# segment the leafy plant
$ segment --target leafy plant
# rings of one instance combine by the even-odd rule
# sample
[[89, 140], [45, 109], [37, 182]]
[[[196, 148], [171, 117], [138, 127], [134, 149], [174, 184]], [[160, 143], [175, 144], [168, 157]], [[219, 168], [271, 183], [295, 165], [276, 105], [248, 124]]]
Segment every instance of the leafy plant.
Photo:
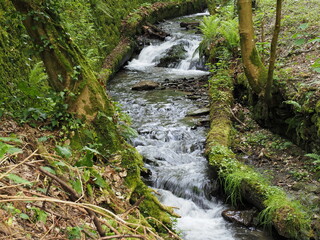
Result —
[[13, 154], [17, 154], [22, 152], [21, 148], [17, 148], [17, 147], [11, 144], [8, 144], [7, 142], [22, 143], [22, 141], [20, 139], [12, 137], [0, 137], [0, 159], [1, 159], [7, 154], [11, 155]]
[[[316, 60], [311, 66], [313, 69], [315, 71], [319, 73], [320, 73], [320, 58]], [[320, 41], [320, 38], [318, 38], [319, 39]]]
[[84, 229], [78, 226], [74, 226], [76, 227], [67, 227], [67, 231], [68, 237], [69, 240], [81, 239], [81, 231]]
[[267, 206], [263, 211], [261, 211], [258, 217], [261, 224], [267, 227], [271, 227], [272, 222], [278, 222], [278, 216], [283, 216], [283, 215], [287, 216], [286, 220], [287, 222], [285, 231], [289, 234], [291, 238], [296, 239], [301, 239], [299, 234], [308, 236], [310, 231], [310, 218], [302, 205], [297, 201], [293, 201], [289, 200], [283, 191], [273, 186], [272, 191], [269, 191], [267, 200], [263, 203]]
[[233, 55], [237, 54], [238, 50], [239, 42], [240, 40], [238, 32], [238, 22], [236, 18], [228, 19], [223, 19], [219, 16], [215, 15], [211, 15], [213, 16], [204, 17], [202, 22], [200, 25], [200, 29], [204, 36], [202, 42], [200, 43], [199, 50], [200, 54], [204, 55], [213, 48], [219, 43], [227, 48]]
[[313, 159], [313, 163], [316, 167], [316, 171], [319, 171], [320, 169], [320, 155], [318, 154], [313, 153], [309, 153], [309, 154], [304, 155]]

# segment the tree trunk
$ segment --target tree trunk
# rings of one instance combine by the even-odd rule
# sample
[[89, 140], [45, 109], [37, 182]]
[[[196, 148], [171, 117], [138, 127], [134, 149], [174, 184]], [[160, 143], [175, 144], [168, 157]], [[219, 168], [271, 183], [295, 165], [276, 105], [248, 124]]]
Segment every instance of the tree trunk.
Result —
[[42, 0], [35, 1], [31, 0], [11, 0], [16, 9], [24, 16], [23, 24], [39, 52], [44, 64], [49, 77], [49, 83], [52, 88], [59, 92], [66, 91], [66, 100], [69, 112], [76, 115], [80, 118], [84, 118], [87, 124], [94, 128], [97, 132], [103, 135], [102, 138], [108, 140], [109, 149], [116, 149], [116, 146], [121, 138], [116, 137], [117, 133], [114, 116], [115, 116], [114, 106], [107, 95], [104, 87], [98, 81], [80, 50], [72, 41], [69, 36], [60, 24], [60, 19], [48, 5]]
[[265, 97], [267, 102], [271, 101], [272, 96], [271, 92], [273, 83], [273, 76], [276, 58], [276, 55], [277, 43], [280, 30], [281, 20], [281, 16], [282, 0], [277, 0], [276, 15], [276, 19], [273, 36], [271, 44], [270, 57], [269, 63], [268, 76], [266, 85], [265, 90]]
[[252, 16], [252, 0], [238, 0], [239, 23], [240, 43], [242, 59], [245, 73], [251, 87], [255, 93], [259, 95], [264, 94], [263, 90], [265, 86], [267, 79], [267, 70], [262, 62], [258, 52], [256, 48], [255, 41]]

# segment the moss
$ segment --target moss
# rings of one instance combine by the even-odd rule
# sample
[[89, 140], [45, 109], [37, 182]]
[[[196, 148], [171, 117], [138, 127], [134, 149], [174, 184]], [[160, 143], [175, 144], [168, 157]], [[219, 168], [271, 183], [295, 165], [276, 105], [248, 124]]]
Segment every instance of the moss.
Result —
[[125, 180], [127, 186], [130, 190], [130, 193], [127, 197], [133, 204], [143, 197], [144, 198], [139, 207], [141, 213], [146, 217], [151, 217], [149, 223], [159, 231], [163, 231], [166, 232], [163, 226], [156, 224], [152, 219], [152, 218], [156, 219], [163, 224], [170, 228], [172, 227], [172, 223], [170, 217], [174, 215], [172, 209], [164, 207], [152, 193], [151, 189], [149, 188], [142, 182], [140, 174], [140, 170], [143, 166], [142, 156], [131, 146], [127, 145], [125, 149], [121, 151], [122, 159], [122, 166], [128, 170], [128, 174]]
[[261, 86], [265, 86], [268, 77], [268, 73], [267, 69], [262, 62], [259, 53], [256, 48], [253, 48], [252, 52], [250, 56], [250, 59], [253, 64], [259, 69], [259, 77], [258, 75], [259, 85]]
[[[229, 149], [232, 125], [230, 118], [231, 114], [230, 110], [233, 102], [232, 90], [233, 90], [231, 77], [229, 71], [220, 71], [210, 79], [210, 87], [211, 111], [210, 115], [211, 125], [207, 139], [206, 152], [210, 165], [215, 169], [227, 195], [233, 205], [241, 204], [244, 199], [255, 206], [260, 210], [262, 210], [260, 220], [262, 224], [273, 224], [281, 235], [287, 237], [291, 237], [295, 239], [305, 239], [310, 233], [310, 219], [305, 211], [300, 204], [294, 204], [289, 200], [284, 192], [275, 187], [271, 186], [267, 180], [251, 168], [237, 160], [234, 153]], [[281, 204], [278, 204], [278, 196], [281, 196]], [[284, 206], [288, 206], [285, 211], [282, 211]]]

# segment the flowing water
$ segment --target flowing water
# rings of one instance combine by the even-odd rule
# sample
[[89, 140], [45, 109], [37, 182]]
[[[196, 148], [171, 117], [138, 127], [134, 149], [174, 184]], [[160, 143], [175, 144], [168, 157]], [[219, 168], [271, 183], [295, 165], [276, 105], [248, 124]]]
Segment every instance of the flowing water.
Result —
[[[226, 240], [237, 239], [268, 240], [272, 238], [262, 231], [238, 227], [226, 222], [221, 216], [221, 212], [228, 207], [216, 199], [212, 194], [215, 189], [215, 182], [210, 174], [207, 161], [203, 156], [203, 152], [207, 129], [201, 126], [195, 127], [198, 120], [194, 118], [186, 117], [187, 113], [198, 108], [197, 102], [186, 98], [186, 93], [173, 90], [132, 91], [131, 87], [137, 82], [149, 80], [161, 83], [184, 77], [188, 78], [209, 74], [206, 72], [195, 69], [199, 63], [199, 56], [195, 51], [201, 40], [201, 36], [189, 31], [185, 31], [179, 27], [179, 23], [183, 19], [179, 18], [159, 24], [160, 26], [172, 35], [163, 42], [154, 41], [151, 45], [144, 47], [138, 56], [127, 64], [124, 70], [120, 71], [110, 83], [109, 89], [113, 98], [121, 104], [124, 111], [131, 116], [133, 123], [132, 127], [138, 131], [138, 137], [132, 139], [132, 143], [145, 159], [145, 165], [152, 173], [148, 183], [160, 194], [159, 198], [162, 203], [176, 208], [176, 212], [182, 217], [177, 220], [176, 229], [182, 233], [183, 240]], [[172, 46], [182, 44], [188, 55], [180, 61], [176, 68], [166, 68], [156, 67], [161, 58], [165, 56]], [[184, 17], [189, 19], [198, 18], [206, 13]]]

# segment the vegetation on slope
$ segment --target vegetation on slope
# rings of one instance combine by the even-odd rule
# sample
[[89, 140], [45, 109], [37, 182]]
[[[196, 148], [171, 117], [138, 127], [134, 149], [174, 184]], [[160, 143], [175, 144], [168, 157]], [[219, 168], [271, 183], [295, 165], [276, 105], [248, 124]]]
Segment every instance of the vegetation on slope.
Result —
[[[242, 163], [243, 159], [239, 158], [236, 161], [236, 156], [230, 149], [233, 134], [231, 118], [235, 120], [241, 131], [247, 131], [247, 122], [233, 112], [234, 106], [232, 97], [233, 93], [233, 81], [232, 77], [236, 75], [239, 70], [239, 64], [238, 59], [235, 59], [236, 55], [225, 51], [228, 47], [228, 37], [224, 36], [223, 33], [217, 32], [219, 28], [211, 29], [212, 25], [206, 24], [206, 19], [202, 28], [205, 35], [202, 49], [206, 50], [212, 64], [211, 68], [214, 74], [210, 82], [211, 108], [211, 129], [207, 141], [207, 154], [209, 159], [209, 163], [216, 169], [226, 192], [233, 204], [238, 204], [242, 201], [249, 202], [254, 205], [261, 211], [260, 216], [260, 220], [261, 224], [273, 224], [277, 230], [279, 234], [288, 238], [301, 239], [308, 239], [319, 234], [311, 231], [311, 223], [314, 230], [318, 231], [315, 221], [319, 218], [314, 218], [312, 224], [311, 219], [312, 211], [315, 209], [313, 205], [307, 206], [295, 201], [288, 197], [284, 190], [280, 188], [272, 186], [270, 181], [247, 165]], [[225, 7], [220, 7], [215, 17], [211, 17], [217, 27], [216, 19], [220, 19], [221, 23], [232, 20], [233, 16], [227, 21], [224, 15], [220, 17], [219, 13], [225, 11]], [[256, 17], [266, 12], [269, 17], [268, 22], [273, 22], [270, 20], [273, 15], [264, 8], [256, 10]], [[274, 1], [260, 1], [262, 5], [268, 3], [269, 8], [274, 13]], [[252, 91], [251, 95], [247, 93], [242, 95], [253, 103], [258, 96], [253, 96]], [[237, 142], [237, 150], [245, 148], [240, 146], [247, 142]], [[265, 48], [265, 44], [258, 45], [260, 50]], [[237, 137], [244, 138], [242, 133], [238, 133]], [[274, 156], [267, 155], [270, 162]], [[261, 112], [256, 112], [257, 116], [262, 117]], [[243, 94], [238, 92], [240, 88], [236, 88], [236, 94]], [[277, 81], [282, 78], [277, 74]], [[276, 174], [271, 174], [270, 178], [275, 177]], [[210, 34], [216, 38], [211, 39]], [[247, 81], [244, 86], [248, 87]], [[280, 86], [275, 85], [274, 89]], [[313, 181], [312, 177], [309, 181]], [[227, 29], [232, 31], [232, 28]]]

